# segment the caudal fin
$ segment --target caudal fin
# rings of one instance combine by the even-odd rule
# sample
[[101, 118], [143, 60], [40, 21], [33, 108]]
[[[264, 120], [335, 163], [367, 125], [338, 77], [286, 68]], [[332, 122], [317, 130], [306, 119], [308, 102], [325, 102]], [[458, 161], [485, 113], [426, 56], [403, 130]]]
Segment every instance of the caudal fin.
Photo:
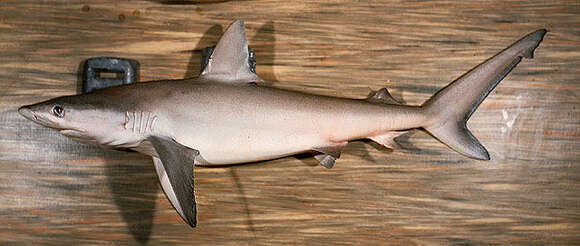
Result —
[[467, 121], [480, 104], [505, 76], [521, 61], [522, 57], [533, 58], [533, 52], [542, 40], [547, 31], [545, 29], [541, 29], [527, 35], [510, 46], [466, 73], [439, 91], [426, 102], [422, 106], [431, 118], [423, 128], [436, 138], [451, 148], [469, 157], [484, 160], [489, 160], [489, 155], [487, 151], [471, 133], [466, 126]]

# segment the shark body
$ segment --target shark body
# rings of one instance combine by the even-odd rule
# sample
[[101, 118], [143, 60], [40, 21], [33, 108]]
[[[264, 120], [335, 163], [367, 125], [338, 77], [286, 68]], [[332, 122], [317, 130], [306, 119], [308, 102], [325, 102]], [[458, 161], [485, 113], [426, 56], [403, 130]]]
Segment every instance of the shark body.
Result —
[[321, 165], [331, 168], [345, 145], [350, 141], [368, 138], [390, 148], [395, 146], [394, 138], [411, 129], [422, 128], [451, 148], [471, 158], [489, 160], [489, 154], [467, 128], [466, 123], [473, 112], [491, 91], [524, 57], [529, 59], [547, 31], [541, 30], [531, 33], [465, 74], [438, 92], [421, 106], [402, 105], [392, 98], [384, 87], [365, 100], [331, 97], [301, 93], [256, 85], [263, 80], [250, 70], [248, 46], [242, 21], [235, 21], [225, 32], [212, 54], [208, 65], [199, 77], [190, 79], [141, 83], [108, 88], [86, 94], [60, 97], [36, 104], [21, 107], [19, 111], [23, 116], [37, 123], [57, 130], [66, 136], [114, 148], [127, 148], [152, 156], [163, 190], [181, 217], [193, 228], [196, 224], [196, 208], [193, 184], [193, 165], [214, 165], [235, 164], [266, 160], [312, 151]]

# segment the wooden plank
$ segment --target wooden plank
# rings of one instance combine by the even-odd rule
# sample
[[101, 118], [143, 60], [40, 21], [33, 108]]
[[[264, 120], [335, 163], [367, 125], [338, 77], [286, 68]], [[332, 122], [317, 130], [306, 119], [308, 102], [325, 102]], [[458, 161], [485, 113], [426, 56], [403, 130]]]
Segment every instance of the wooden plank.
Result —
[[[580, 166], [580, 100], [580, 4], [576, 1], [324, 1], [320, 3], [304, 1], [59, 1], [1, 1], [0, 12], [0, 245], [39, 244], [43, 245], [82, 244], [195, 244], [230, 245], [299, 244], [317, 245], [342, 244], [552, 244], [576, 244], [580, 242]], [[196, 186], [199, 204], [199, 228], [191, 229], [182, 223], [161, 191], [150, 159], [139, 154], [113, 151], [77, 143], [25, 120], [16, 113], [17, 106], [78, 92], [77, 67], [85, 59], [98, 56], [117, 56], [140, 60], [142, 81], [195, 76], [198, 72], [200, 49], [215, 44], [224, 27], [234, 19], [245, 19], [250, 43], [257, 55], [258, 74], [270, 81], [272, 86], [327, 95], [362, 98], [372, 90], [387, 86], [396, 98], [411, 104], [420, 104], [441, 87], [527, 33], [543, 27], [550, 31], [536, 53], [536, 59], [523, 61], [488, 98], [470, 120], [469, 126], [490, 152], [492, 161], [484, 162], [464, 158], [420, 131], [399, 139], [405, 149], [392, 152], [370, 142], [350, 143], [332, 170], [325, 170], [309, 157], [293, 157], [241, 166], [196, 169]]]

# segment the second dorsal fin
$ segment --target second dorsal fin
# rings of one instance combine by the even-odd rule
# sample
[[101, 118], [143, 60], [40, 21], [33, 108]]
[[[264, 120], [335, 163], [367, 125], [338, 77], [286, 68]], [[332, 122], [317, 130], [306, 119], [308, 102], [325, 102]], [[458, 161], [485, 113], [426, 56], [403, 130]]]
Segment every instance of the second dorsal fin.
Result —
[[211, 56], [207, 65], [200, 75], [201, 78], [218, 82], [235, 83], [243, 83], [262, 82], [263, 80], [251, 71], [250, 60], [250, 55], [243, 21], [237, 20], [230, 25], [220, 39]]
[[378, 90], [371, 92], [371, 94], [367, 97], [367, 101], [379, 103], [401, 105], [402, 103], [393, 98], [386, 88], [382, 88]]

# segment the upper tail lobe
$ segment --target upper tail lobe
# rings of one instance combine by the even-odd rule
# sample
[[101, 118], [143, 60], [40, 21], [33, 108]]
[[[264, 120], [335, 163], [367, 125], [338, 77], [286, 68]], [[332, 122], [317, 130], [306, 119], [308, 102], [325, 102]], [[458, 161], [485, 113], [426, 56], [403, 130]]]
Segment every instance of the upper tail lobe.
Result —
[[451, 148], [469, 157], [484, 160], [489, 160], [489, 155], [487, 151], [471, 133], [466, 126], [467, 121], [480, 104], [497, 85], [523, 58], [532, 58], [534, 51], [542, 40], [547, 31], [542, 29], [529, 34], [494, 56], [469, 71], [439, 91], [426, 102], [422, 106], [430, 119], [423, 128], [436, 138]]

